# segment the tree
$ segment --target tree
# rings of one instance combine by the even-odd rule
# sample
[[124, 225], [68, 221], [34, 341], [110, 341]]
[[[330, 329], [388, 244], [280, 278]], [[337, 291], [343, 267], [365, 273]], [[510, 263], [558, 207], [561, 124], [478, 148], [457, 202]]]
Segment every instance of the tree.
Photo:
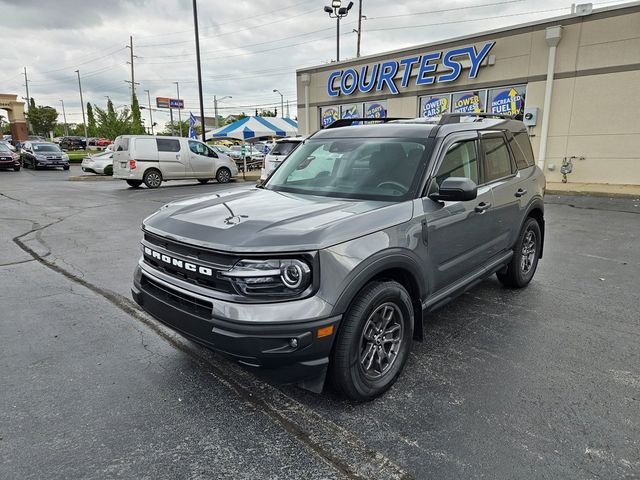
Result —
[[262, 110], [259, 112], [259, 116], [266, 117], [276, 117], [277, 115], [277, 108], [276, 111], [266, 110]]
[[96, 122], [94, 114], [92, 105], [87, 101], [87, 132], [90, 137], [95, 137], [98, 135]]
[[120, 135], [129, 134], [131, 133], [131, 113], [126, 106], [120, 113], [116, 112], [112, 102], [108, 98], [106, 111], [96, 106], [95, 109], [97, 120], [97, 131], [99, 135], [106, 138], [113, 139]]
[[34, 134], [44, 136], [48, 136], [49, 132], [54, 130], [57, 122], [58, 113], [55, 108], [48, 106], [36, 106], [33, 96], [30, 100], [30, 107], [28, 112], [26, 115], [29, 123]]
[[132, 99], [131, 112], [131, 125], [130, 134], [146, 134], [145, 129], [141, 119], [141, 114], [138, 100], [136, 95], [134, 94]]
[[[165, 136], [180, 136], [180, 126], [182, 123], [182, 132], [185, 137], [188, 136], [189, 128], [189, 120], [185, 120], [181, 122], [174, 121], [174, 128], [172, 134], [171, 124], [169, 123], [165, 124], [164, 130], [158, 133], [158, 135]], [[201, 128], [199, 124], [196, 124], [195, 127], [196, 133], [199, 138], [201, 137]]]

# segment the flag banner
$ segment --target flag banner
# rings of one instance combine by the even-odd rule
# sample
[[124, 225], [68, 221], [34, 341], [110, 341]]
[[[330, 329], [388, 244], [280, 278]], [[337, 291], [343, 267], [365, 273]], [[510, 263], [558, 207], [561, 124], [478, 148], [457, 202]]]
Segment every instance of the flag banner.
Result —
[[194, 113], [190, 112], [189, 121], [189, 138], [195, 139], [197, 136], [195, 128], [196, 118], [193, 114]]

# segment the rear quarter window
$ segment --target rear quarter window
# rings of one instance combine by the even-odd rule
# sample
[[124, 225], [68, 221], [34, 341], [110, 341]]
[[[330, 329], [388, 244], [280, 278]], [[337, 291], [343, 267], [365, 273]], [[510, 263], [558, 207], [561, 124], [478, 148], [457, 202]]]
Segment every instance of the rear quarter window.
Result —
[[171, 152], [175, 153], [180, 151], [180, 141], [173, 139], [156, 139], [158, 152]]
[[118, 137], [120, 138], [117, 138], [115, 144], [116, 142], [115, 148], [114, 146], [115, 151], [128, 151], [129, 149], [129, 138], [124, 138]]
[[526, 132], [520, 132], [513, 134], [513, 142], [510, 138], [510, 145], [519, 169], [524, 169], [534, 165], [535, 161], [530, 141], [529, 136]]
[[282, 156], [287, 155], [293, 151], [299, 144], [299, 142], [278, 142], [270, 152], [271, 155], [277, 155]]

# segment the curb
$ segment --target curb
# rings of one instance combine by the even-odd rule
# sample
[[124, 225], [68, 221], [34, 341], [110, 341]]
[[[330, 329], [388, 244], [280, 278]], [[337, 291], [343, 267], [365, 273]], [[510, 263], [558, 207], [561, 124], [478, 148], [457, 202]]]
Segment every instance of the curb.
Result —
[[69, 176], [68, 179], [70, 181], [112, 181], [114, 177], [110, 176], [102, 175], [97, 175], [93, 174], [95, 175], [89, 175]]
[[589, 196], [594, 197], [615, 198], [640, 199], [640, 194], [618, 192], [608, 192], [594, 191], [572, 190], [558, 190], [548, 189], [545, 191], [545, 195], [575, 196]]

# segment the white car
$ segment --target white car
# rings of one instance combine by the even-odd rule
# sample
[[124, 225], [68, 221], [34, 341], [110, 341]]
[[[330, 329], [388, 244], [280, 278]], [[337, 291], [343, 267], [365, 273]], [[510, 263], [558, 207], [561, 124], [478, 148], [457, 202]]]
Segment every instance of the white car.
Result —
[[144, 183], [149, 189], [158, 188], [163, 181], [174, 180], [196, 179], [203, 184], [214, 178], [220, 183], [227, 183], [238, 174], [238, 169], [234, 161], [228, 157], [215, 151], [203, 142], [182, 137], [139, 135], [126, 135], [117, 137], [114, 143], [113, 162], [113, 178], [125, 180], [129, 186], [136, 188]]
[[12, 144], [11, 143], [10, 141], [6, 140], [0, 140], [0, 144], [1, 143], [7, 146], [10, 150], [14, 152], [16, 151], [16, 147]]
[[81, 164], [82, 171], [98, 174], [111, 175], [113, 174], [113, 151], [105, 152], [95, 155], [90, 155], [84, 158]]
[[264, 182], [279, 165], [283, 162], [285, 158], [301, 144], [305, 137], [299, 136], [301, 137], [292, 137], [280, 139], [276, 141], [274, 146], [266, 156], [264, 160], [263, 167], [261, 171], [260, 182]]

